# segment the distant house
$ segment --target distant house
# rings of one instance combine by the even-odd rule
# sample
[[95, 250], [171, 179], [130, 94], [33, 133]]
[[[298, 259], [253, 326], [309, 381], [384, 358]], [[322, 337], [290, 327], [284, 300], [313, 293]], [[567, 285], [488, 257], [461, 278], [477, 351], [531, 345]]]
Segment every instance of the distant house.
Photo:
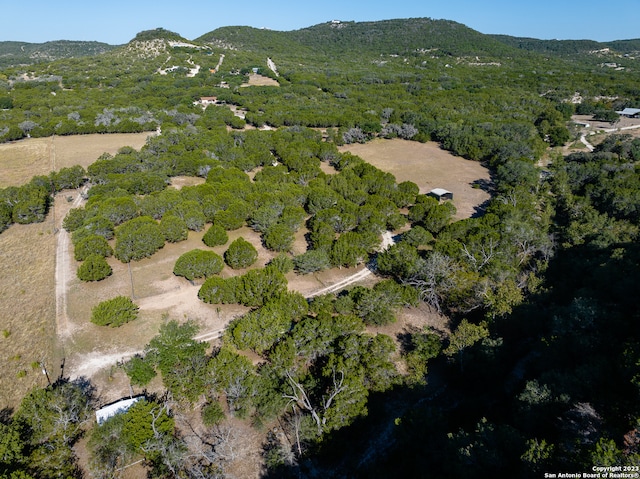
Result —
[[111, 404], [101, 408], [96, 411], [96, 420], [98, 425], [102, 425], [106, 420], [115, 415], [121, 413], [125, 412], [134, 404], [140, 400], [144, 399], [144, 396], [137, 396], [132, 398], [122, 399]]
[[620, 111], [616, 111], [620, 116], [624, 116], [628, 118], [639, 118], [640, 116], [640, 109], [634, 108], [625, 108], [624, 110]]
[[192, 103], [196, 106], [201, 106], [205, 108], [210, 105], [217, 103], [217, 97], [213, 96], [209, 96], [207, 97], [202, 97], [198, 100]]
[[431, 196], [439, 201], [444, 200], [453, 200], [453, 193], [447, 190], [440, 188], [436, 188], [427, 193], [427, 196]]

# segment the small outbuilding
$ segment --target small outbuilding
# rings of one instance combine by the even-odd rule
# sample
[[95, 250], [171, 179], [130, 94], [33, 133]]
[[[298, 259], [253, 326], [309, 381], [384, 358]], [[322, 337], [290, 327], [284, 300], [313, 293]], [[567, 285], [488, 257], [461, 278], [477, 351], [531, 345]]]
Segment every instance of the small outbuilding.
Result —
[[445, 189], [441, 188], [436, 188], [432, 190], [426, 195], [433, 197], [439, 201], [444, 200], [453, 200], [453, 193]]
[[143, 396], [131, 397], [133, 398], [122, 399], [101, 408], [96, 411], [96, 420], [98, 425], [102, 425], [106, 420], [115, 415], [120, 413], [125, 412], [134, 404], [145, 397]]
[[630, 118], [639, 118], [640, 116], [640, 109], [634, 108], [624, 108], [624, 110], [620, 111], [616, 111], [619, 115], [624, 116]]

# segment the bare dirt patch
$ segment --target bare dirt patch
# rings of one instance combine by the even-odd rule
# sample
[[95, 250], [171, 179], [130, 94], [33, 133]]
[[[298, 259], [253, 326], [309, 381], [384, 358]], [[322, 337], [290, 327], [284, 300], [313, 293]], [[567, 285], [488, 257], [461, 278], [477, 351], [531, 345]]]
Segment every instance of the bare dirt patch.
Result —
[[489, 170], [477, 162], [458, 157], [442, 149], [434, 142], [422, 143], [398, 139], [389, 140], [377, 139], [365, 144], [353, 144], [340, 147], [341, 152], [349, 151], [380, 169], [393, 174], [398, 182], [411, 181], [417, 184], [423, 194], [435, 188], [443, 188], [453, 192], [454, 196], [453, 202], [457, 210], [456, 218], [460, 219], [470, 217], [477, 213], [482, 204], [490, 199], [489, 193], [482, 189], [473, 187], [475, 182], [490, 182]]
[[249, 79], [247, 83], [241, 85], [242, 87], [255, 86], [280, 86], [277, 81], [269, 77], [257, 74], [250, 74]]
[[122, 146], [129, 146], [139, 150], [145, 143], [148, 137], [154, 134], [149, 132], [126, 134], [101, 134], [62, 136], [58, 136], [46, 138], [31, 138], [10, 143], [0, 144], [0, 187], [19, 186], [29, 181], [35, 175], [46, 175], [51, 171], [76, 165], [87, 167], [105, 152], [115, 154]]
[[184, 176], [171, 177], [171, 187], [172, 187], [178, 190], [186, 186], [193, 186], [200, 185], [205, 183], [205, 178]]

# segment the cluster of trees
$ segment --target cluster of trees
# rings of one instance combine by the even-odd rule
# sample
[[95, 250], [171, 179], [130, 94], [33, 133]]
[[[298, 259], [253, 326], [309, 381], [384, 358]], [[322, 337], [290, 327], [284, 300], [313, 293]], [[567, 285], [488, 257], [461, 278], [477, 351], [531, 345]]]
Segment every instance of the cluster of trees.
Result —
[[79, 166], [67, 168], [63, 168], [57, 172], [52, 172], [47, 176], [36, 176], [28, 183], [18, 187], [14, 186], [0, 189], [0, 233], [13, 223], [22, 224], [27, 224], [41, 222], [46, 218], [53, 194], [64, 189], [76, 189], [85, 182], [85, 170]]
[[[247, 225], [261, 234], [264, 247], [275, 252], [290, 253], [297, 231], [306, 226], [309, 231], [307, 250], [293, 259], [297, 272], [307, 273], [334, 266], [353, 266], [367, 261], [379, 244], [380, 234], [387, 229], [399, 229], [407, 220], [398, 210], [415, 202], [418, 189], [412, 182], [396, 183], [394, 177], [347, 153], [341, 154], [333, 144], [322, 142], [320, 133], [304, 128], [290, 128], [275, 132], [266, 131], [228, 132], [221, 130], [183, 130], [169, 133], [169, 140], [162, 137], [152, 139], [140, 152], [125, 147], [114, 157], [104, 156], [87, 169], [86, 175], [93, 186], [87, 191], [88, 201], [84, 207], [72, 209], [63, 221], [64, 228], [72, 234], [76, 259], [84, 262], [78, 273], [81, 279], [91, 281], [103, 279], [111, 272], [105, 259], [112, 255], [126, 263], [151, 256], [167, 243], [185, 240], [189, 231], [206, 230], [202, 241], [209, 247], [225, 244], [228, 240], [227, 232]], [[233, 269], [247, 268], [257, 260], [257, 250], [248, 242], [239, 237], [225, 250], [224, 260]], [[167, 188], [171, 177], [183, 174], [206, 176], [206, 183], [179, 189]], [[216, 273], [193, 275], [187, 266], [181, 264], [176, 273], [191, 279]], [[338, 174], [326, 175], [320, 168], [321, 161], [328, 162], [338, 170]], [[244, 172], [259, 168], [252, 179]]]
[[82, 436], [85, 429], [93, 415], [94, 391], [89, 383], [81, 381], [70, 382], [60, 378], [52, 385], [44, 389], [35, 389], [23, 399], [15, 414], [11, 418], [4, 417], [0, 425], [0, 473], [3, 477], [27, 479], [45, 477], [81, 477], [81, 472], [72, 448]]

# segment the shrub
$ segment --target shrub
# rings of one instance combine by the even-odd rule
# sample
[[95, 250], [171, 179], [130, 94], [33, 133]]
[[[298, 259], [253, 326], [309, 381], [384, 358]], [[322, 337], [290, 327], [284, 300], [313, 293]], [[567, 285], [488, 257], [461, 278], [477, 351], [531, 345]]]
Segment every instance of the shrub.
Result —
[[275, 269], [284, 275], [291, 271], [293, 269], [294, 265], [293, 261], [290, 257], [283, 253], [272, 259], [267, 265], [267, 267]]
[[263, 236], [264, 244], [268, 249], [279, 252], [289, 251], [294, 241], [294, 231], [286, 225], [278, 223], [268, 228]]
[[215, 401], [205, 405], [202, 409], [201, 413], [203, 422], [206, 427], [211, 427], [221, 422], [225, 417], [224, 412], [219, 402]]
[[254, 269], [237, 278], [237, 284], [235, 291], [236, 301], [240, 304], [247, 306], [261, 306], [272, 297], [284, 292], [287, 290], [287, 281], [283, 274], [278, 271], [274, 268], [266, 268], [262, 269]]
[[98, 325], [103, 326], [117, 327], [134, 320], [137, 318], [139, 307], [134, 304], [130, 298], [123, 296], [119, 296], [100, 303], [92, 309], [91, 322]]
[[228, 235], [224, 228], [221, 225], [213, 224], [207, 231], [204, 235], [202, 240], [206, 246], [213, 247], [226, 244], [228, 240]]
[[91, 254], [86, 259], [78, 268], [77, 273], [78, 278], [83, 281], [99, 281], [106, 278], [112, 274], [112, 269], [103, 256], [96, 254]]
[[74, 250], [74, 256], [77, 261], [84, 261], [91, 255], [96, 255], [104, 257], [102, 258], [109, 257], [114, 253], [111, 247], [103, 236], [93, 234], [79, 240], [76, 244]]
[[241, 237], [232, 242], [227, 250], [224, 254], [225, 261], [232, 269], [240, 269], [245, 268], [253, 264], [257, 259], [258, 255], [257, 251], [253, 245]]
[[312, 249], [294, 258], [293, 261], [294, 266], [297, 272], [302, 274], [306, 274], [326, 269], [330, 267], [330, 260], [328, 255], [325, 251]]
[[198, 292], [198, 297], [204, 302], [212, 304], [231, 304], [236, 303], [236, 288], [238, 284], [238, 280], [234, 277], [226, 279], [221, 278], [217, 276], [214, 276], [207, 279]]
[[132, 260], [138, 260], [150, 256], [164, 246], [164, 238], [156, 221], [152, 217], [136, 217], [117, 228], [116, 236], [115, 257], [126, 264]]
[[142, 387], [146, 386], [156, 375], [156, 372], [153, 366], [149, 361], [145, 361], [141, 356], [135, 355], [124, 365], [124, 369], [132, 384]]
[[69, 232], [72, 232], [81, 227], [87, 217], [87, 211], [83, 208], [72, 208], [67, 214], [64, 219], [62, 224], [64, 229]]
[[167, 242], [174, 243], [186, 240], [188, 236], [188, 228], [186, 222], [182, 219], [176, 216], [167, 213], [162, 219], [159, 226], [162, 234]]
[[208, 277], [218, 273], [222, 270], [224, 263], [221, 257], [217, 254], [211, 251], [207, 251], [195, 249], [180, 256], [176, 262], [173, 273], [178, 276], [182, 276], [189, 280], [197, 278]]

